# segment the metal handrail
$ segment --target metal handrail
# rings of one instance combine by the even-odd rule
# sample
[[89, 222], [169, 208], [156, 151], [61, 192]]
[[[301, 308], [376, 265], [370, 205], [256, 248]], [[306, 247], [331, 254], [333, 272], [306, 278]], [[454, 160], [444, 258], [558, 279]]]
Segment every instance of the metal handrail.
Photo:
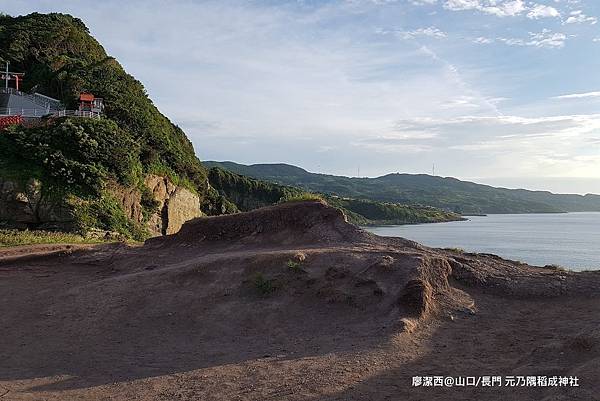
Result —
[[42, 117], [46, 116], [57, 117], [75, 117], [98, 118], [101, 116], [101, 113], [92, 111], [68, 110], [52, 110], [48, 112], [45, 112], [39, 109], [6, 108], [0, 108], [0, 116], [8, 116], [19, 115], [25, 117]]
[[0, 88], [0, 94], [11, 94], [24, 95], [24, 93], [13, 88]]

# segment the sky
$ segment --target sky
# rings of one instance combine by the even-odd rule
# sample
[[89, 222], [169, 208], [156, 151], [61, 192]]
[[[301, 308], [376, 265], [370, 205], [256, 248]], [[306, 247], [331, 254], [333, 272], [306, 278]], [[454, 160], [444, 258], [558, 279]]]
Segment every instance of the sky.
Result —
[[33, 12], [65, 12], [81, 18], [107, 51], [145, 86], [150, 97], [163, 113], [187, 132], [201, 160], [229, 160], [247, 164], [283, 162], [297, 165], [310, 171], [353, 176], [377, 176], [392, 172], [426, 173], [454, 177], [495, 185], [576, 193], [600, 193], [600, 0], [307, 0], [285, 1], [266, 0], [214, 1], [174, 0], [84, 1], [0, 0], [0, 10], [13, 16]]

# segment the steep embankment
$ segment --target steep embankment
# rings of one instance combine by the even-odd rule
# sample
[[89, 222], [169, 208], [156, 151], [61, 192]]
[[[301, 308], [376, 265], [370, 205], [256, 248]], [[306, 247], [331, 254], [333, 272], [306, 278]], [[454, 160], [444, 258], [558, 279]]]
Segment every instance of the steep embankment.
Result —
[[[123, 245], [54, 249], [55, 253], [26, 256], [37, 249], [0, 251], [0, 325], [7, 328], [0, 339], [0, 386], [12, 400], [62, 399], [217, 400], [245, 399], [324, 400], [446, 399], [592, 400], [599, 389], [600, 337], [592, 317], [600, 313], [600, 273], [575, 273], [528, 266], [487, 255], [465, 254], [427, 248], [405, 239], [377, 237], [346, 223], [342, 212], [315, 201], [270, 207], [243, 214], [197, 219], [187, 223], [178, 234], [149, 240], [143, 247], [129, 248]], [[580, 387], [496, 388], [411, 388], [411, 377], [431, 375], [474, 376], [487, 374], [510, 375], [580, 376]]]
[[537, 213], [560, 212], [600, 211], [600, 195], [584, 195], [555, 194], [544, 191], [534, 191], [499, 188], [459, 180], [454, 178], [424, 175], [400, 174], [391, 174], [375, 178], [358, 178], [312, 173], [294, 166], [283, 164], [267, 164], [243, 165], [231, 162], [212, 162], [204, 162], [209, 167], [217, 166], [241, 174], [271, 182], [297, 186], [311, 191], [342, 196], [371, 199], [384, 202], [393, 202], [412, 205], [416, 204], [432, 206], [465, 214], [496, 213]]

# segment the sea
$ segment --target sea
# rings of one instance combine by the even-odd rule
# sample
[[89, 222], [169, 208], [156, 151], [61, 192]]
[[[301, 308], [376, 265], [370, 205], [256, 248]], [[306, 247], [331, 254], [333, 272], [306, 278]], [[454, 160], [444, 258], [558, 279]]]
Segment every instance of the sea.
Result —
[[381, 236], [405, 237], [431, 247], [448, 248], [460, 248], [464, 251], [495, 254], [508, 259], [520, 261], [539, 266], [558, 265], [575, 271], [588, 270], [600, 270], [600, 212], [583, 212], [578, 213], [544, 214], [499, 214], [468, 217], [468, 221], [411, 225], [369, 227], [365, 229]]

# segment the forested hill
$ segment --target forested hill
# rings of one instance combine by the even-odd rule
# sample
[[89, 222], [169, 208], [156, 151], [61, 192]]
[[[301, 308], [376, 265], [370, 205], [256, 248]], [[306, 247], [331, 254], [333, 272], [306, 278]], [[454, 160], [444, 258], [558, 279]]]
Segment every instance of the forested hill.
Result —
[[460, 180], [454, 178], [425, 175], [399, 174], [390, 174], [375, 178], [358, 178], [312, 173], [295, 166], [284, 164], [266, 164], [244, 165], [231, 162], [218, 162], [208, 161], [204, 165], [217, 166], [244, 175], [286, 185], [292, 185], [316, 192], [356, 198], [373, 199], [379, 201], [432, 206], [465, 214], [510, 213], [539, 213], [593, 211], [600, 211], [600, 195], [574, 195], [554, 194], [549, 192], [499, 188]]
[[139, 159], [143, 170], [169, 174], [190, 184], [202, 195], [206, 189], [206, 173], [195, 154], [194, 149], [184, 132], [161, 113], [149, 98], [142, 84], [124, 70], [117, 60], [109, 56], [80, 19], [64, 14], [32, 14], [15, 17], [0, 14], [0, 63], [10, 62], [11, 70], [25, 73], [21, 89], [27, 92], [33, 89], [38, 92], [61, 100], [68, 109], [76, 109], [79, 92], [86, 91], [105, 99], [105, 112], [107, 119], [117, 124], [119, 128], [136, 143], [137, 149], [128, 149], [134, 158]]

